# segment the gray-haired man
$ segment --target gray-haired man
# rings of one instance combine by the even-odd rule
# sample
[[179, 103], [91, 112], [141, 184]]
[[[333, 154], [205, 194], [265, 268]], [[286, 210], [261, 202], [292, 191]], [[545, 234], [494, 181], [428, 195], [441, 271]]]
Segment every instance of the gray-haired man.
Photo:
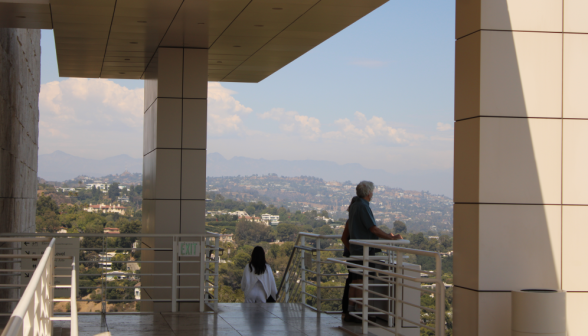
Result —
[[[367, 239], [380, 239], [395, 240], [402, 239], [401, 235], [388, 234], [377, 227], [373, 214], [370, 208], [369, 203], [373, 197], [374, 185], [371, 181], [361, 181], [356, 188], [356, 193], [360, 200], [351, 204], [349, 208], [349, 238], [362, 240]], [[350, 244], [350, 249], [351, 255], [363, 255], [363, 246]], [[361, 292], [358, 288], [350, 287], [350, 297], [357, 298], [361, 297]], [[362, 275], [351, 273], [353, 283], [362, 283]], [[370, 247], [370, 255], [375, 254], [375, 250]], [[354, 307], [350, 306], [352, 312]]]

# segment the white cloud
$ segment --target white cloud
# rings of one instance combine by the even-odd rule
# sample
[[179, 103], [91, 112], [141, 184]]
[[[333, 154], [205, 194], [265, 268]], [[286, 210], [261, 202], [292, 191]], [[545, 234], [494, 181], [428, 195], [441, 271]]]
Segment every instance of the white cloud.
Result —
[[267, 112], [257, 115], [262, 119], [271, 119], [280, 122], [280, 129], [285, 132], [290, 133], [295, 133], [299, 134], [306, 139], [315, 140], [319, 138], [321, 134], [321, 126], [320, 122], [317, 118], [301, 115], [295, 111], [286, 111], [282, 108], [275, 108]]
[[223, 87], [219, 82], [213, 82], [208, 84], [208, 135], [220, 135], [235, 132], [243, 131], [243, 122], [242, 117], [252, 112], [252, 109], [244, 106], [232, 96], [236, 92]]
[[451, 124], [447, 124], [440, 122], [438, 122], [437, 125], [437, 130], [440, 131], [446, 131], [453, 130], [453, 126]]
[[366, 68], [380, 68], [385, 66], [389, 63], [383, 61], [371, 59], [356, 59], [352, 61], [351, 60], [350, 64]]
[[105, 79], [91, 79], [72, 78], [61, 81], [56, 81], [42, 84], [39, 97], [40, 119], [40, 139], [39, 143], [42, 153], [48, 153], [57, 150], [62, 150], [72, 154], [88, 157], [106, 157], [125, 153], [135, 157], [140, 157], [142, 153], [143, 103], [143, 89], [136, 89], [132, 90]]
[[355, 117], [353, 121], [346, 118], [334, 121], [339, 130], [330, 132], [324, 134], [324, 138], [341, 140], [342, 139], [357, 141], [363, 144], [377, 142], [399, 144], [407, 144], [412, 141], [425, 139], [423, 135], [414, 134], [410, 133], [404, 129], [391, 127], [383, 118], [374, 116], [368, 120], [366, 116], [360, 112], [355, 112]]

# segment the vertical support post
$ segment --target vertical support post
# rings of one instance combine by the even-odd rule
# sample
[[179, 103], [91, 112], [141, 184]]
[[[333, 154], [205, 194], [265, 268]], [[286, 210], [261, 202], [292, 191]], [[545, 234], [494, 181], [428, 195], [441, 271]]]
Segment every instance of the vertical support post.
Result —
[[435, 303], [436, 309], [435, 324], [436, 334], [440, 335], [444, 335], [445, 317], [445, 313], [444, 304], [445, 306], [444, 293], [445, 287], [442, 278], [442, 270], [441, 259], [439, 254], [435, 255], [436, 267], [436, 292]]
[[316, 257], [316, 266], [317, 264], [316, 271], [316, 283], [317, 309], [317, 314], [320, 314], [322, 311], [322, 297], [321, 293], [322, 287], [321, 264], [321, 239], [317, 237], [316, 242], [316, 246], [317, 250]]
[[171, 299], [172, 303], [171, 312], [177, 312], [177, 298], [178, 294], [177, 290], [178, 274], [178, 237], [174, 236], [172, 240], [172, 291], [171, 295], [172, 295]]
[[103, 321], [105, 319], [106, 309], [106, 285], [105, 281], [106, 281], [104, 269], [107, 264], [108, 260], [108, 257], [106, 245], [107, 238], [104, 236], [102, 237], [103, 241], [103, 246], [102, 253], [104, 257], [104, 261], [102, 264], [100, 268], [101, 272], [101, 280], [102, 278], [101, 285], [101, 313]]
[[[305, 251], [301, 249], [301, 280], [300, 278], [301, 284], [301, 303], [305, 304], [306, 302], [306, 277], [305, 256]], [[301, 246], [305, 247], [305, 236], [301, 236]]]
[[[362, 333], [366, 335], [368, 334], [369, 325], [368, 322], [368, 294], [369, 278], [368, 276], [370, 272], [364, 269], [362, 273], [363, 274], [362, 297]], [[363, 267], [369, 267], [369, 247], [364, 245], [363, 250]]]
[[76, 260], [76, 255], [72, 259], [71, 290], [70, 298], [71, 302], [70, 305], [70, 309], [71, 313], [70, 314], [71, 318], [70, 323], [70, 336], [78, 336], [78, 323], [77, 304], [78, 282], [77, 275], [78, 271], [76, 265], [77, 265]]
[[53, 316], [54, 304], [53, 302], [54, 298], [54, 286], [55, 254], [56, 244], [53, 245], [50, 251], [50, 256], [46, 267], [48, 267], [46, 274], [49, 278], [44, 282], [48, 284], [46, 294], [48, 297], [46, 309], [47, 309], [47, 317], [48, 321], [46, 322], [46, 326], [51, 334], [52, 332], [52, 321], [49, 319]]
[[215, 301], [214, 302], [214, 311], [216, 312], [218, 311], [219, 293], [219, 275], [220, 271], [219, 266], [220, 259], [219, 252], [219, 243], [220, 237], [215, 237], [215, 260], [214, 275], [214, 287], [215, 285], [214, 291], [215, 295], [214, 296]]
[[289, 278], [290, 270], [287, 271], [289, 272], [284, 275], [285, 289], [285, 298], [284, 302], [287, 303], [289, 302], [290, 293]]
[[[399, 317], [402, 313], [402, 304], [400, 301], [402, 298], [403, 286], [399, 285], [400, 281], [404, 281], [400, 278], [396, 277], [395, 280], [396, 284], [395, 285], [394, 298], [395, 296], [395, 308], [394, 313], [396, 317], [394, 322], [395, 328], [395, 334], [399, 336], [400, 332], [402, 323]], [[403, 260], [404, 254], [401, 252], [396, 252], [396, 272], [394, 273], [400, 274], [404, 271], [400, 268], [398, 268], [403, 266]]]
[[[387, 251], [388, 261], [388, 271], [391, 272], [393, 268], [392, 265], [393, 261], [393, 257], [392, 256], [394, 252], [389, 250]], [[388, 281], [388, 289], [387, 293], [388, 297], [393, 295], [394, 286]], [[388, 300], [388, 313], [394, 312], [393, 311], [393, 304], [392, 300]], [[393, 325], [394, 320], [392, 316], [388, 314], [388, 327], [392, 327]], [[391, 280], [389, 275], [388, 280]]]
[[206, 242], [205, 237], [200, 236], [200, 245], [201, 250], [200, 257], [200, 272], [199, 276], [200, 280], [199, 293], [200, 293], [199, 306], [199, 311], [204, 312], [205, 307], [204, 303], [206, 292], [205, 280], [204, 273], [206, 261]]

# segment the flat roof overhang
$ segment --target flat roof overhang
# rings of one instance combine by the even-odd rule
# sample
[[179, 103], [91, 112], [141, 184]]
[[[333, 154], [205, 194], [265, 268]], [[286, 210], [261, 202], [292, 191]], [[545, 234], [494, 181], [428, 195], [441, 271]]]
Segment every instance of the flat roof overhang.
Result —
[[59, 75], [65, 77], [141, 79], [158, 47], [181, 47], [209, 49], [208, 58], [209, 81], [240, 82], [259, 82], [388, 1], [384, 0], [0, 0], [0, 28], [15, 28], [54, 29]]

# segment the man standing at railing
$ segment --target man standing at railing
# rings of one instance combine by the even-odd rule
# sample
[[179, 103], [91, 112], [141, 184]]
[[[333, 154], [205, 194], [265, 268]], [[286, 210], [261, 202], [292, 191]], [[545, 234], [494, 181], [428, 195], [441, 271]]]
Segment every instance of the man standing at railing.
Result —
[[[356, 194], [360, 199], [349, 206], [349, 220], [345, 230], [348, 234], [349, 239], [367, 240], [376, 239], [399, 240], [404, 238], [399, 234], [395, 235], [391, 233], [387, 234], [376, 226], [375, 220], [369, 204], [372, 199], [374, 191], [374, 184], [369, 181], [361, 181], [356, 188]], [[363, 246], [350, 244], [350, 249], [351, 255], [359, 255], [363, 256]], [[349, 288], [349, 297], [354, 298], [361, 298], [361, 290], [357, 288]], [[361, 274], [349, 273], [353, 283], [362, 283], [363, 280]], [[349, 312], [360, 311], [361, 307], [355, 307], [352, 302], [349, 306]], [[375, 255], [376, 249], [370, 248], [369, 255]], [[350, 261], [359, 265], [362, 261]], [[344, 237], [346, 236], [344, 231]], [[370, 265], [372, 268], [374, 265]]]

